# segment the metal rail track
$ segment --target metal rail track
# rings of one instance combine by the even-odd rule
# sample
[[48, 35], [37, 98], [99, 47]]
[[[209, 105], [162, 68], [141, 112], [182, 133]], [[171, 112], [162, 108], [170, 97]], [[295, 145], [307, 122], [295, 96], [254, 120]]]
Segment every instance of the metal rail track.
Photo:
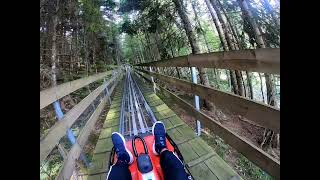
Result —
[[153, 123], [157, 121], [150, 107], [144, 97], [138, 85], [133, 77], [131, 68], [128, 66], [125, 68], [126, 72], [125, 80], [123, 82], [123, 93], [121, 103], [120, 120], [119, 132], [127, 138], [133, 137], [135, 135], [141, 135], [151, 133]]

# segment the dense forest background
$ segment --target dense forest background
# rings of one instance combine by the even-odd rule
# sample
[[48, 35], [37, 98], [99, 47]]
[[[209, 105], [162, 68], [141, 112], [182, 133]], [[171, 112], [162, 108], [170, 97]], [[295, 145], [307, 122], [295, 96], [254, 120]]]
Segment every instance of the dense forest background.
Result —
[[[156, 61], [162, 59], [167, 59], [183, 55], [224, 51], [261, 48], [280, 48], [280, 9], [279, 0], [40, 0], [40, 91], [53, 86], [114, 68], [114, 65], [119, 65], [125, 63], [135, 64]], [[202, 84], [280, 108], [280, 75], [226, 69], [198, 68], [198, 81]], [[54, 179], [61, 165], [62, 158], [61, 153], [71, 147], [65, 139], [60, 147], [51, 153], [49, 160], [40, 165], [41, 179]], [[261, 140], [252, 140], [267, 151], [271, 148], [271, 154], [277, 158], [281, 158], [279, 154], [273, 152], [279, 148], [279, 135], [268, 129], [264, 129], [254, 132], [260, 136]], [[101, 81], [79, 90], [61, 99], [62, 110], [66, 112], [70, 109], [102, 82]], [[49, 106], [40, 111], [40, 137], [42, 137], [57, 120], [53, 108]], [[154, 71], [191, 81], [191, 73], [189, 68], [158, 68]], [[216, 109], [212, 103], [203, 101], [203, 108], [209, 112], [214, 112]], [[242, 176], [248, 179], [271, 178], [263, 173], [258, 175]], [[83, 122], [71, 127], [76, 135]]]

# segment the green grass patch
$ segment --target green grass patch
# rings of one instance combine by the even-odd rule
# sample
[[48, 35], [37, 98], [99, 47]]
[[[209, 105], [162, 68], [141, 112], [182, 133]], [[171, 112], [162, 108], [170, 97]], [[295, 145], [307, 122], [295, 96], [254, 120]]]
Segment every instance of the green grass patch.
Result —
[[[244, 156], [239, 153], [234, 153], [230, 150], [232, 150], [232, 147], [231, 147], [225, 143], [222, 139], [217, 136], [212, 134], [208, 135], [202, 132], [201, 137], [208, 145], [212, 147], [219, 156], [235, 169], [235, 171], [245, 179], [256, 180], [256, 179], [263, 180], [273, 180], [273, 178], [254, 164], [251, 162]], [[232, 158], [236, 158], [236, 159], [235, 163], [229, 162], [227, 161], [229, 155], [229, 160], [231, 156], [235, 156]]]

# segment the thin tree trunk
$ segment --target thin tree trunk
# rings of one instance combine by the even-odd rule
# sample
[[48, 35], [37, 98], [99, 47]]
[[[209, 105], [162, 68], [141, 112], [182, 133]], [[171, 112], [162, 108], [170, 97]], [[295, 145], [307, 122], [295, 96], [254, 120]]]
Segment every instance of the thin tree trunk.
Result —
[[263, 88], [263, 83], [261, 73], [258, 73], [260, 79], [260, 83], [262, 98], [263, 102], [265, 103], [264, 93]]
[[216, 13], [218, 20], [220, 21], [221, 27], [224, 33], [228, 47], [229, 47], [229, 50], [236, 50], [237, 48], [234, 43], [231, 36], [230, 35], [229, 31], [227, 30], [229, 29], [225, 22], [225, 21], [222, 16], [219, 9], [218, 10], [218, 6], [215, 0], [211, 0], [211, 4]]
[[231, 31], [235, 41], [238, 46], [241, 47], [241, 42], [240, 44], [239, 37], [238, 33], [235, 26], [235, 28], [234, 28], [232, 23], [231, 22], [229, 17], [222, 5], [220, 1], [221, 0], [215, 0], [220, 8], [225, 18], [226, 18], [227, 24]]
[[266, 82], [267, 82], [269, 83], [266, 83], [267, 91], [267, 96], [268, 104], [272, 106], [277, 106], [275, 96], [275, 89], [273, 81], [273, 77], [270, 73], [270, 75], [265, 74]]
[[243, 83], [241, 71], [237, 70], [233, 70], [235, 71], [236, 79], [238, 87], [238, 95], [243, 96], [245, 96], [245, 93]]
[[[172, 58], [175, 57], [174, 51], [172, 46], [171, 42], [169, 42], [171, 55]], [[175, 67], [175, 69], [177, 73], [178, 78], [181, 79], [180, 71], [178, 67]]]
[[195, 19], [200, 29], [201, 33], [202, 37], [203, 36], [207, 50], [207, 52], [211, 52], [207, 39], [205, 35], [205, 33], [202, 27], [199, 19], [197, 13], [196, 6], [196, 2], [195, 0], [191, 0], [191, 3], [193, 11], [195, 15]]
[[181, 77], [178, 67], [175, 67], [177, 74], [178, 78], [181, 79]]
[[139, 53], [141, 58], [141, 62], [139, 63], [144, 63], [145, 61], [145, 57], [144, 56], [142, 47], [140, 46], [142, 46], [139, 42]]
[[[204, 32], [198, 17], [196, 9], [196, 5], [194, 0], [192, 0], [191, 5], [192, 3], [192, 8], [194, 12], [195, 16], [195, 19], [198, 25], [201, 30], [201, 33], [205, 41], [206, 47], [208, 52], [210, 52], [210, 50], [208, 42], [205, 35], [205, 32]], [[216, 78], [216, 83], [218, 83], [217, 79]], [[216, 84], [217, 87], [220, 87], [218, 86], [220, 85]], [[216, 72], [215, 74], [215, 79], [216, 77]], [[215, 68], [214, 71], [215, 73]], [[209, 85], [209, 80], [208, 83]]]
[[237, 84], [237, 82], [236, 75], [234, 70], [229, 70], [230, 77], [230, 81], [232, 86], [232, 91], [236, 94], [240, 94], [239, 91]]
[[[234, 48], [231, 44], [230, 38], [227, 32], [225, 27], [224, 22], [222, 22], [221, 14], [218, 12], [212, 7], [212, 4], [208, 1], [210, 0], [205, 0], [205, 2], [211, 15], [213, 21], [216, 27], [221, 43], [223, 47], [224, 51], [228, 51], [230, 49]], [[239, 72], [237, 72], [234, 70], [230, 70], [230, 77], [232, 88], [234, 93], [239, 95], [243, 95], [243, 87], [241, 81], [241, 77], [239, 76]], [[220, 16], [220, 23], [218, 20]], [[224, 34], [222, 33], [223, 31], [224, 33]], [[218, 14], [218, 13], [219, 13], [219, 17]]]
[[251, 79], [252, 79], [251, 72], [246, 71], [247, 79], [248, 86], [250, 97], [250, 99], [253, 99], [253, 89]]
[[138, 59], [139, 61], [139, 56], [136, 51], [132, 45], [133, 44], [130, 44], [130, 48], [133, 55], [135, 56], [133, 60], [133, 61], [135, 65]]
[[187, 16], [185, 8], [184, 9], [183, 5], [180, 0], [173, 0], [173, 1], [175, 5], [179, 15], [183, 23], [184, 28], [186, 32], [186, 34], [188, 38], [192, 51], [193, 54], [197, 54], [201, 52], [200, 51], [198, 44], [196, 40], [196, 38], [195, 34], [192, 29], [191, 24], [188, 17]]
[[223, 35], [222, 31], [223, 31], [221, 26], [219, 22], [218, 21], [217, 15], [216, 14], [209, 1], [210, 0], [205, 0], [205, 2], [209, 11], [216, 28], [221, 43], [224, 51], [228, 51], [229, 50], [227, 44], [227, 43], [224, 36]]
[[52, 86], [56, 86], [57, 84], [57, 76], [56, 78], [57, 70], [56, 66], [57, 64], [57, 46], [56, 48], [57, 39], [56, 28], [58, 23], [57, 8], [57, 7], [53, 6], [55, 7], [51, 7], [54, 9], [50, 19], [49, 25], [49, 29], [48, 32], [50, 36], [51, 34], [51, 77], [52, 75], [51, 82]]
[[219, 82], [219, 78], [216, 71], [217, 71], [214, 67], [213, 69], [216, 83], [216, 88], [219, 89], [220, 89]]
[[[258, 48], [266, 48], [265, 42], [264, 41], [260, 30], [250, 10], [246, 0], [238, 0], [240, 6], [242, 11], [243, 11], [244, 15], [248, 17], [250, 23], [254, 31]], [[275, 100], [274, 86], [272, 80], [272, 76], [266, 73], [265, 76], [266, 81], [267, 93], [268, 104], [272, 105], [273, 106], [277, 106]]]
[[[144, 61], [142, 62], [146, 63], [144, 62], [148, 62], [149, 57], [150, 59], [150, 55], [151, 54], [147, 53], [147, 47], [146, 49], [143, 41], [141, 38], [137, 38], [140, 40], [140, 46], [139, 44], [140, 49], [142, 52], [144, 59]], [[143, 54], [144, 51], [145, 54]]]
[[157, 60], [157, 59], [154, 53], [151, 48], [151, 44], [149, 34], [147, 33], [146, 32], [145, 36], [147, 44], [147, 47], [149, 51], [150, 55], [152, 59], [149, 60], [149, 62], [152, 62]]
[[[211, 4], [217, 15], [218, 20], [219, 20], [221, 25], [221, 29], [223, 30], [229, 50], [235, 50], [239, 49], [238, 45], [234, 44], [234, 42], [232, 38], [228, 29], [230, 29], [227, 25], [223, 17], [222, 16], [218, 7], [218, 2], [217, 4], [216, 0], [211, 0]], [[245, 95], [245, 92], [242, 79], [242, 75], [240, 71], [238, 70], [234, 70], [236, 78], [236, 84], [238, 87], [238, 95], [243, 96]]]
[[157, 48], [159, 55], [159, 60], [160, 60], [162, 56], [161, 57], [161, 53], [163, 56], [165, 49], [166, 48], [164, 48], [162, 43], [160, 34], [159, 33], [157, 29], [154, 35], [155, 39], [155, 40], [157, 47]]
[[[180, 17], [183, 23], [189, 42], [191, 46], [192, 52], [192, 54], [196, 54], [200, 53], [200, 50], [194, 33], [192, 29], [191, 24], [188, 17], [187, 18], [186, 10], [180, 0], [173, 0], [174, 3]], [[202, 84], [206, 86], [210, 86], [209, 84], [207, 75], [204, 69], [205, 68], [198, 68], [200, 80], [201, 84]], [[210, 103], [205, 100], [204, 99], [205, 106], [209, 109], [207, 110], [211, 110], [213, 107]]]
[[244, 94], [245, 97], [248, 97], [248, 95], [246, 87], [244, 80], [242, 71], [238, 71], [240, 72], [241, 81], [243, 86]]

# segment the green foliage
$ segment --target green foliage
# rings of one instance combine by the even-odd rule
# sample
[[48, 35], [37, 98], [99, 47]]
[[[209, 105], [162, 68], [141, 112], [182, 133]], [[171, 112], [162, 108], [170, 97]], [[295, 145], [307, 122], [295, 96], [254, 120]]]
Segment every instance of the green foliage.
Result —
[[[272, 17], [271, 13], [277, 14], [276, 9], [270, 9], [262, 1], [258, 3], [254, 1], [249, 1], [248, 5], [252, 13], [254, 18], [257, 22], [260, 27], [260, 31], [262, 31], [263, 36], [264, 40], [266, 43], [267, 47], [279, 47], [280, 45], [280, 27], [276, 24], [276, 20]], [[250, 25], [243, 24], [248, 27], [246, 28], [251, 28]]]
[[97, 33], [103, 31], [105, 24], [102, 17], [102, 13], [100, 11], [100, 4], [96, 2], [98, 1], [86, 0], [80, 0], [80, 5], [82, 12], [82, 17], [85, 23], [85, 28], [87, 32], [92, 32]]
[[213, 148], [218, 155], [224, 159], [225, 159], [225, 155], [229, 152], [229, 147], [228, 145], [224, 143], [222, 139], [215, 135], [213, 135], [211, 136], [204, 133], [202, 133], [201, 135], [201, 139], [202, 137], [208, 144], [209, 145]]
[[[88, 138], [88, 143], [94, 147], [95, 147], [96, 143], [97, 143], [99, 138], [99, 134], [91, 133]], [[93, 151], [90, 151], [86, 153], [86, 157], [87, 157], [89, 161], [92, 161], [93, 153], [94, 155]]]
[[220, 40], [218, 36], [214, 34], [214, 31], [213, 31], [209, 28], [210, 24], [204, 21], [202, 24], [203, 24], [203, 28], [205, 33], [206, 38], [208, 39], [208, 42], [211, 50], [212, 48], [215, 51], [221, 50], [222, 47], [221, 46]]
[[255, 179], [268, 180], [272, 180], [273, 178], [262, 170], [247, 159], [247, 158], [240, 154], [236, 153], [237, 154], [231, 153], [231, 147], [225, 143], [222, 139], [215, 135], [210, 135], [203, 133], [202, 132], [201, 136], [206, 142], [207, 144], [211, 146], [220, 157], [225, 160], [231, 158], [226, 156], [236, 156], [233, 158], [237, 158], [236, 163], [231, 165], [236, 168], [236, 170], [240, 175], [246, 179]]
[[122, 0], [120, 1], [120, 5], [119, 12], [122, 13], [127, 13], [134, 10], [140, 10], [144, 7], [143, 4], [144, 0]]
[[184, 46], [185, 47], [181, 47], [178, 52], [178, 55], [181, 56], [190, 54], [190, 52], [189, 48]]
[[121, 32], [124, 32], [130, 35], [134, 35], [137, 34], [138, 31], [136, 30], [139, 30], [134, 27], [138, 25], [132, 23], [127, 19], [125, 19], [121, 27]]
[[258, 167], [249, 161], [247, 158], [240, 154], [238, 160], [237, 158], [237, 163], [240, 173], [241, 171], [243, 175], [247, 177], [250, 177], [250, 179], [270, 180], [273, 180], [273, 178], [269, 175], [263, 171]]
[[51, 179], [55, 179], [63, 162], [63, 158], [57, 153], [55, 154], [53, 154], [50, 156], [50, 160], [40, 165], [40, 179], [43, 180]]
[[135, 50], [136, 47], [139, 47], [138, 40], [136, 37], [132, 36], [126, 34], [125, 37], [125, 38], [123, 46], [124, 59], [128, 61], [128, 62], [132, 62], [133, 64], [133, 61], [136, 57]]
[[226, 10], [227, 11], [237, 11], [239, 7], [237, 0], [221, 0], [221, 2], [223, 5], [223, 6]]

